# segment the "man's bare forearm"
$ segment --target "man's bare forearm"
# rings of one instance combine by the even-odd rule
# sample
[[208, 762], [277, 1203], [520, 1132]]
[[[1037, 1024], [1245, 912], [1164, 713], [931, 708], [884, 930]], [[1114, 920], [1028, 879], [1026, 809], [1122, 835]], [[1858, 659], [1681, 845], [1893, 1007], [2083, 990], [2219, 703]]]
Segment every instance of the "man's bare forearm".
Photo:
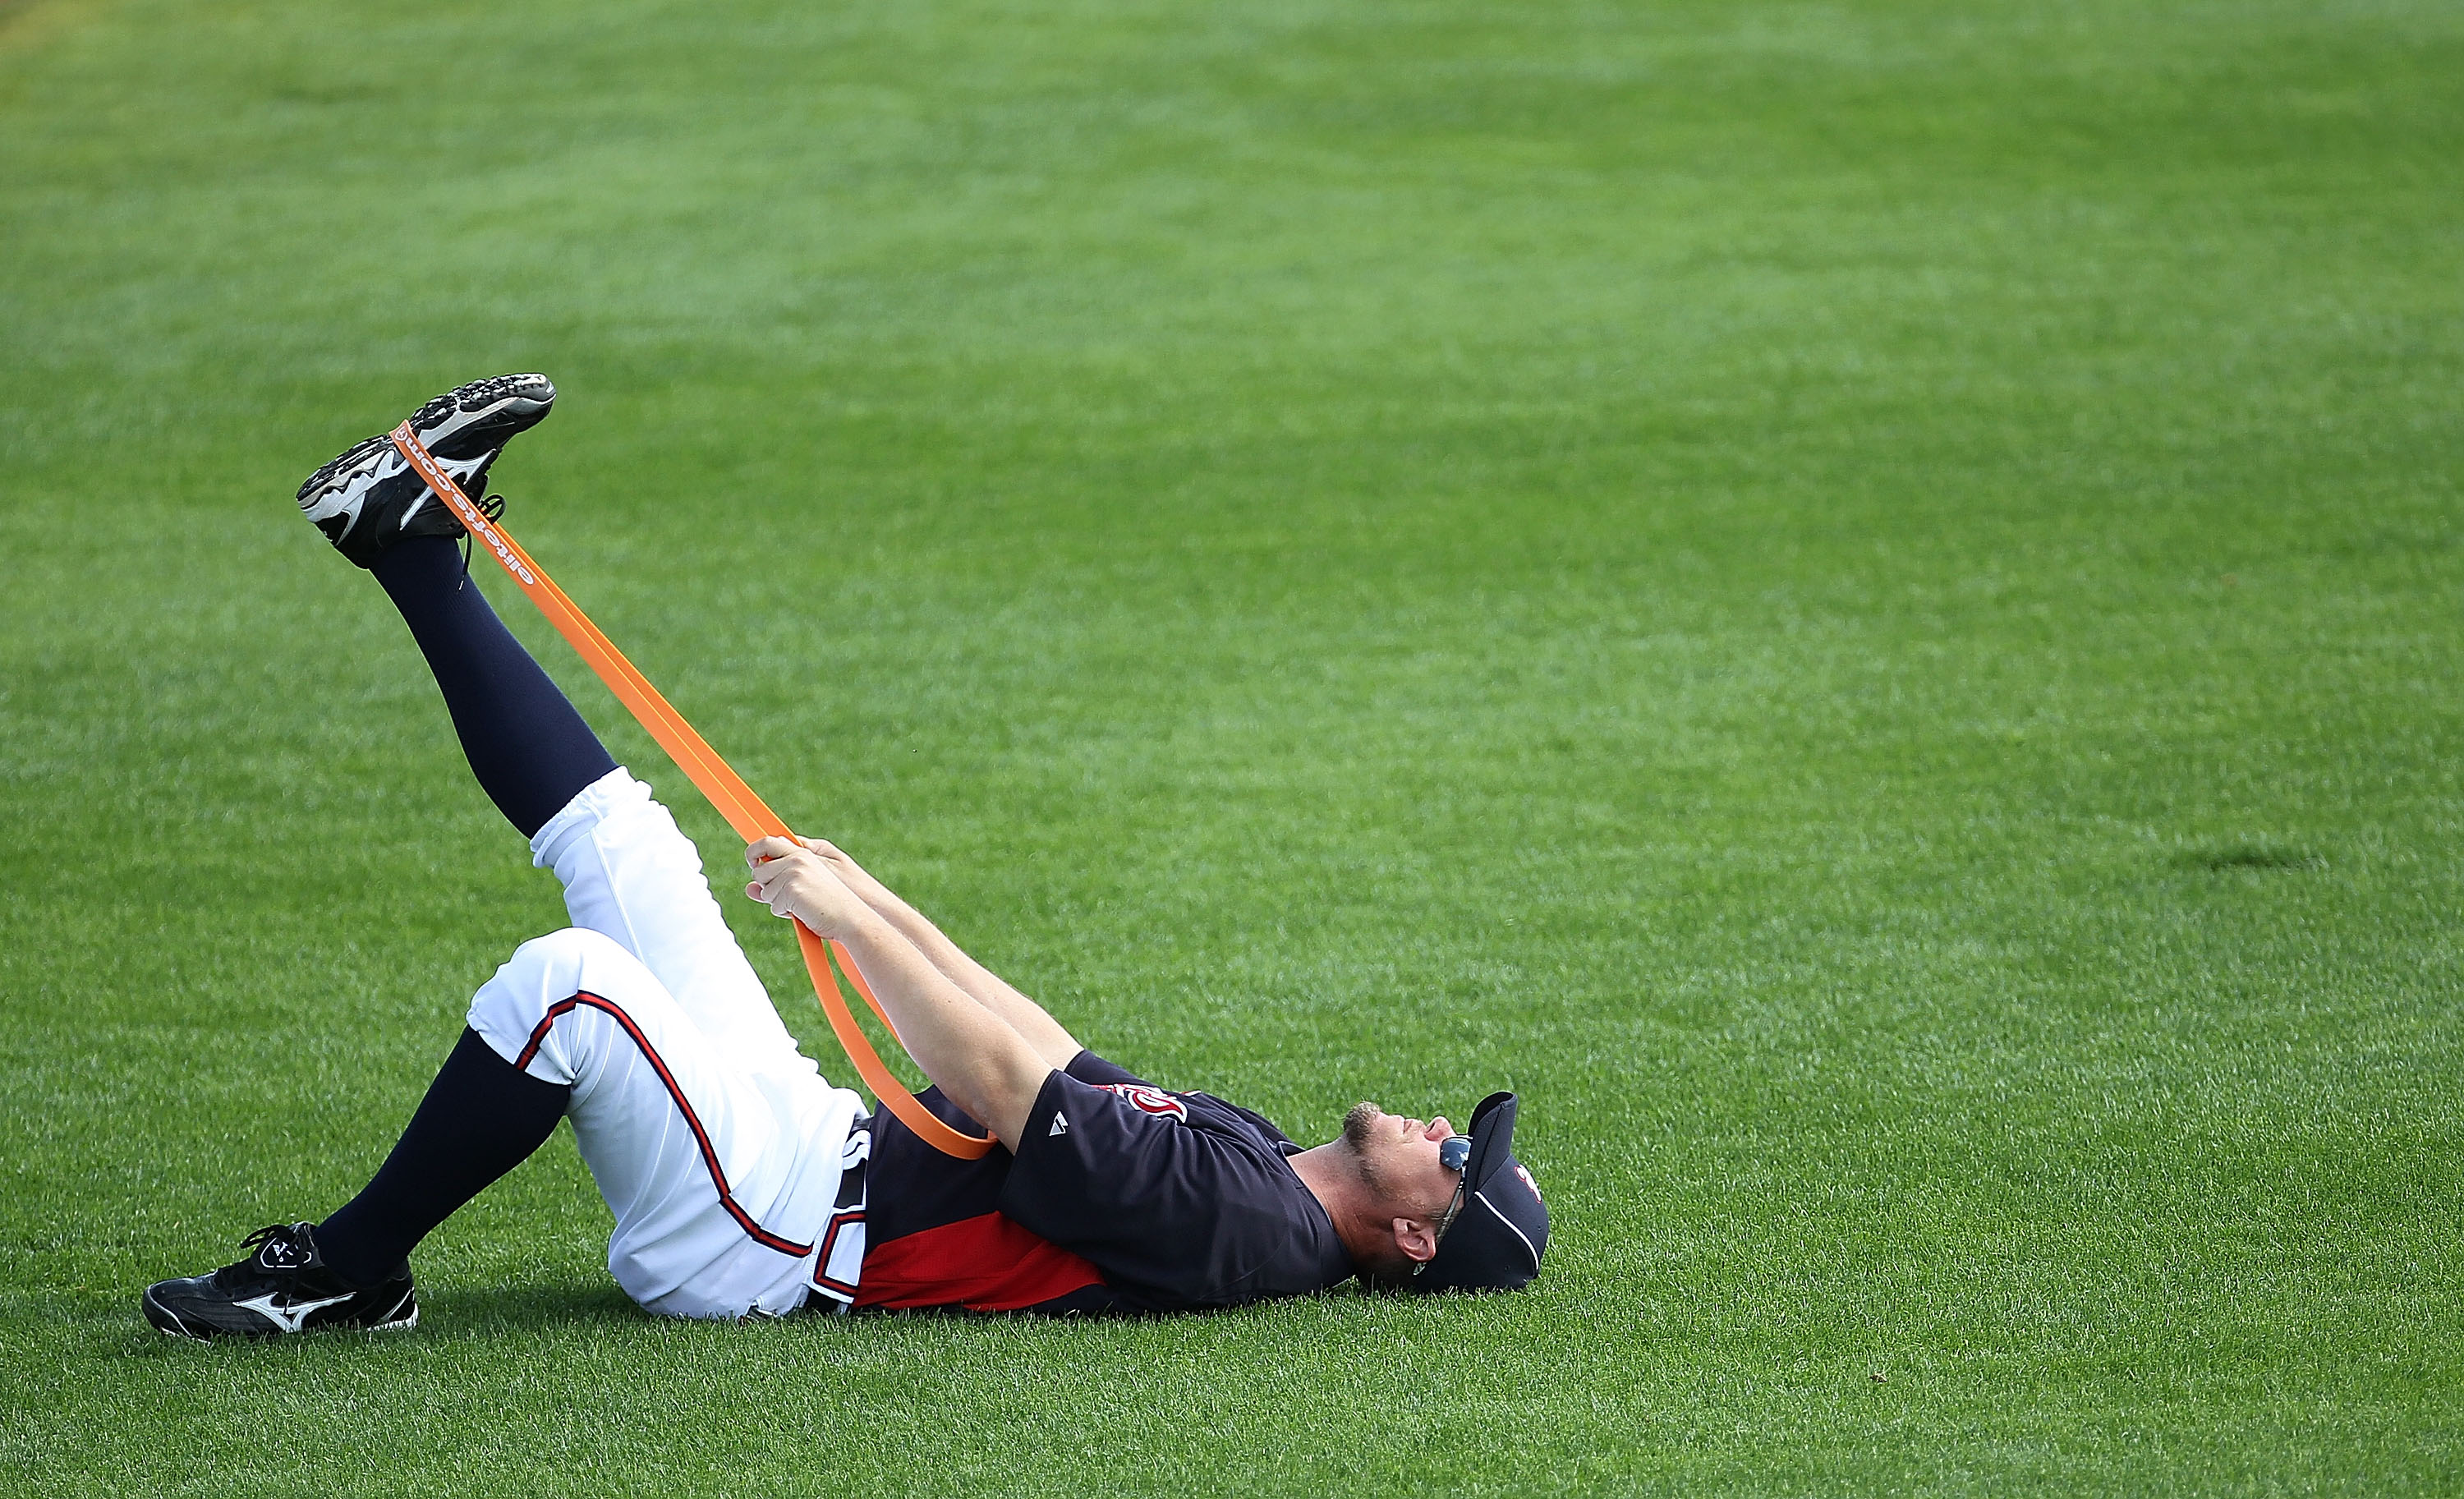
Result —
[[[972, 959], [933, 923], [834, 845], [823, 840], [795, 839], [793, 845], [820, 859], [844, 890], [902, 937], [935, 971], [1004, 1024], [1056, 1069], [1066, 1069], [1082, 1049], [1076, 1040], [1042, 1007]], [[756, 848], [766, 851], [790, 840], [759, 843]]]
[[970, 957], [918, 911], [874, 880], [857, 891], [869, 906], [921, 954], [936, 971], [1016, 1031], [1055, 1069], [1066, 1069], [1082, 1048], [1077, 1040], [1041, 1006]]
[[858, 923], [840, 938], [892, 1022], [903, 1046], [943, 1092], [1015, 1151], [1035, 1098], [1054, 1066], [998, 1012], [965, 990], [926, 955], [908, 934], [876, 911], [872, 919]]

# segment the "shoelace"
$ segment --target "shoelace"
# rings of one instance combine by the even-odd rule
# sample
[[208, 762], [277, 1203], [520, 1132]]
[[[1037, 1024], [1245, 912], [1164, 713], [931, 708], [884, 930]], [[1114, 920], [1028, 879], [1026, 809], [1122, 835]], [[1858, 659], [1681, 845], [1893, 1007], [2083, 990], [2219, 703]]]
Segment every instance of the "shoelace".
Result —
[[[288, 1223], [274, 1223], [254, 1231], [242, 1240], [242, 1246], [252, 1251], [252, 1259], [266, 1246], [278, 1241], [288, 1247], [297, 1249], [295, 1226]], [[303, 1258], [298, 1264], [272, 1268], [294, 1269], [304, 1268], [308, 1262]]]
[[[477, 507], [484, 518], [491, 522], [500, 520], [505, 512], [507, 500], [502, 494], [493, 494], [476, 501]], [[473, 539], [467, 528], [463, 538], [461, 577], [457, 580], [456, 592], [469, 584]]]

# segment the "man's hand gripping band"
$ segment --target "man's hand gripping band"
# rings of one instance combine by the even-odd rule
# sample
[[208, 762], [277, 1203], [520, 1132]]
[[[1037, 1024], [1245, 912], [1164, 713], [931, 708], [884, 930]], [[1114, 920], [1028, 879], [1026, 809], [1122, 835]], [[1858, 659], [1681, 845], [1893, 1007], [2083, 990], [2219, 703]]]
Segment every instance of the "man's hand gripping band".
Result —
[[[481, 547], [487, 550], [748, 845], [769, 835], [793, 836], [789, 829], [509, 535], [485, 515], [432, 458], [407, 420], [390, 434], [394, 446]], [[896, 1029], [841, 943], [825, 939], [798, 921], [797, 937], [816, 995], [842, 1047], [881, 1103], [923, 1139], [947, 1155], [969, 1159], [985, 1155], [995, 1141], [960, 1134], [935, 1116], [889, 1070], [856, 1023], [832, 969], [844, 974], [894, 1036]]]

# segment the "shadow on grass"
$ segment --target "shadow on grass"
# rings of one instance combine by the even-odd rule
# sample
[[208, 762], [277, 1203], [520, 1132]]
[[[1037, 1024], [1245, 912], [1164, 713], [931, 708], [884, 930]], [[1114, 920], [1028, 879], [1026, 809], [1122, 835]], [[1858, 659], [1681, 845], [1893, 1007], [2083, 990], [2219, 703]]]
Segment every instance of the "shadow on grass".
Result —
[[2181, 868], [2212, 871], [2277, 871], [2320, 870], [2326, 866], [2323, 858], [2308, 851], [2261, 843], [2230, 845], [2189, 850], [2177, 856], [2174, 862]]
[[382, 1348], [407, 1336], [428, 1344], [491, 1339], [510, 1334], [538, 1334], [570, 1329], [607, 1328], [658, 1322], [612, 1285], [536, 1284], [422, 1292], [419, 1325], [409, 1333], [345, 1331], [312, 1333], [300, 1338], [220, 1339], [209, 1345], [162, 1334], [132, 1314], [121, 1350], [132, 1356], [190, 1356], [209, 1348], [216, 1351], [353, 1344]]
[[543, 1284], [476, 1287], [441, 1291], [423, 1302], [421, 1329], [448, 1336], [489, 1335], [510, 1332], [536, 1333], [580, 1324], [641, 1324], [659, 1320], [642, 1310], [612, 1283], [591, 1284]]

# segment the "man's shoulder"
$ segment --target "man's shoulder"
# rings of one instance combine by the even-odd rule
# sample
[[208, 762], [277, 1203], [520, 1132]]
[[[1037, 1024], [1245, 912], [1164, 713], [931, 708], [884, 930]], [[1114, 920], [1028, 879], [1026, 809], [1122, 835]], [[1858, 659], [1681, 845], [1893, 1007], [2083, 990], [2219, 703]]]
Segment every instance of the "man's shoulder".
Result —
[[1074, 1066], [1049, 1080], [1031, 1112], [1001, 1199], [1001, 1210], [1045, 1237], [1089, 1258], [1127, 1302], [1146, 1310], [1190, 1310], [1323, 1289], [1350, 1273], [1330, 1219], [1285, 1156], [1286, 1138], [1268, 1121], [1211, 1094], [1165, 1091], [1142, 1080], [1115, 1080], [1119, 1069]]
[[1257, 1112], [1204, 1091], [1178, 1091], [1161, 1087], [1089, 1050], [1082, 1050], [1064, 1072], [1077, 1081], [1119, 1096], [1140, 1112], [1196, 1127], [1254, 1135], [1278, 1157], [1292, 1155], [1299, 1149], [1278, 1126]]
[[1154, 1086], [1145, 1079], [1091, 1050], [1082, 1048], [1063, 1070], [1066, 1075], [1091, 1086], [1106, 1087], [1116, 1085]]

